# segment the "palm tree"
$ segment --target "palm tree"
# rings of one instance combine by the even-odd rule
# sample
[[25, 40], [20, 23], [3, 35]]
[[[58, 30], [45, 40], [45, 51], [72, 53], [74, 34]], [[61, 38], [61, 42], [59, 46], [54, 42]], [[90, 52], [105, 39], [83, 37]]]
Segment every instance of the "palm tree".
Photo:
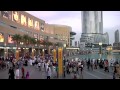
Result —
[[28, 44], [29, 46], [30, 41], [30, 37], [26, 34], [24, 34], [22, 38], [25, 46], [25, 50], [24, 55], [26, 52], [26, 48]]
[[19, 45], [22, 39], [22, 36], [20, 34], [16, 34], [12, 36], [12, 39], [16, 44], [18, 50], [18, 45]]
[[30, 37], [26, 34], [23, 35], [23, 40], [25, 47], [29, 44], [29, 41]]
[[38, 50], [38, 53], [41, 53], [39, 51], [41, 43], [40, 39], [39, 41], [38, 39], [36, 42]]
[[37, 42], [35, 39], [36, 38], [33, 38], [29, 37], [29, 44], [31, 44], [33, 46], [38, 43]]

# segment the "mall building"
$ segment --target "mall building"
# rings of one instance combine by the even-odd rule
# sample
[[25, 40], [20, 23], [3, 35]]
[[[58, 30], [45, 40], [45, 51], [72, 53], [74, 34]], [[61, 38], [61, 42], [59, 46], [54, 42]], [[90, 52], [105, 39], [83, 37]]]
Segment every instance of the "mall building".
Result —
[[[16, 45], [12, 39], [12, 35], [17, 34], [23, 35], [26, 34], [37, 39], [41, 41], [47, 40], [53, 43], [59, 43], [59, 42], [68, 47], [71, 47], [72, 43], [71, 45], [73, 39], [71, 39], [71, 35], [72, 36], [76, 34], [73, 32], [72, 33], [72, 28], [69, 26], [62, 25], [50, 24], [45, 23], [45, 21], [29, 14], [29, 13], [22, 11], [0, 11], [0, 55], [3, 56], [6, 52], [8, 56], [10, 54], [8, 53], [13, 53], [16, 49]], [[22, 44], [18, 47], [21, 49], [23, 49], [25, 48], [24, 43], [20, 43]], [[25, 47], [29, 49], [28, 50], [33, 47], [29, 46]], [[53, 47], [50, 48], [53, 49]], [[42, 46], [41, 47], [42, 49]]]

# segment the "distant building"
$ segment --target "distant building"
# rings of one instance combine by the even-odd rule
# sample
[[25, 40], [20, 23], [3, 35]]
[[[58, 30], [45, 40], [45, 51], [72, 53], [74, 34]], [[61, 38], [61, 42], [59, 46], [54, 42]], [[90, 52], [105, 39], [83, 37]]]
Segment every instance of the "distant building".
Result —
[[114, 36], [115, 34], [115, 42], [113, 44], [113, 49], [116, 50], [120, 50], [120, 44], [119, 37], [120, 39], [119, 34], [119, 30], [116, 30]]

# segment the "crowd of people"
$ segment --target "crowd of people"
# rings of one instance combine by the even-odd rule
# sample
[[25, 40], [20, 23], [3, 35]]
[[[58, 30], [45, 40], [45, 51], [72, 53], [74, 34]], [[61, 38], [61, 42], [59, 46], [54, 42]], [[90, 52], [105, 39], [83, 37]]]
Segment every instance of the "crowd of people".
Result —
[[[1, 66], [1, 62], [6, 62], [5, 64], [6, 68], [9, 68], [9, 73], [8, 71], [9, 79], [30, 79], [31, 77], [29, 71], [30, 70], [25, 70], [24, 66], [25, 67], [29, 66], [34, 67], [36, 67], [40, 72], [44, 72], [46, 76], [46, 79], [56, 78], [56, 80], [59, 76], [58, 71], [58, 64], [57, 62], [53, 62], [53, 56], [51, 55], [47, 55], [44, 57], [43, 57], [39, 55], [32, 58], [30, 56], [26, 58], [27, 57], [21, 57], [19, 61], [18, 62], [14, 62], [16, 61], [15, 58], [9, 57], [11, 58], [6, 58], [5, 60], [2, 58], [0, 58], [0, 64]], [[83, 78], [83, 73], [84, 69], [87, 69], [93, 71], [94, 69], [98, 70], [96, 69], [102, 69], [106, 72], [110, 72], [109, 68], [111, 67], [112, 69], [113, 75], [113, 79], [115, 79], [120, 78], [120, 64], [117, 59], [117, 61], [111, 60], [107, 61], [109, 60], [103, 59], [105, 60], [99, 59], [79, 59], [79, 57], [76, 61], [76, 58], [72, 59], [66, 59], [64, 56], [63, 73], [63, 78], [65, 78], [67, 74], [68, 75], [72, 75], [71, 80], [72, 78], [74, 79]], [[10, 67], [10, 62], [13, 65], [11, 66]], [[20, 73], [21, 71], [22, 75], [20, 77]]]

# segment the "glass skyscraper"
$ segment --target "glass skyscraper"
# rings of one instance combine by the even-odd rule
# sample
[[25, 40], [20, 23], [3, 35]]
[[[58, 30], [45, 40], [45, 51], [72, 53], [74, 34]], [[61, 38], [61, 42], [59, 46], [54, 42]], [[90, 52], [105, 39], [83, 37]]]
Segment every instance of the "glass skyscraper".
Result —
[[[102, 11], [82, 11], [81, 14], [82, 18], [81, 16], [82, 20], [82, 34], [80, 40], [80, 42], [91, 43], [99, 44], [97, 43], [101, 42], [105, 43], [109, 42], [108, 36], [109, 37], [107, 33], [105, 34], [103, 34], [103, 16]], [[105, 37], [107, 37], [106, 41], [105, 39], [104, 36]]]

